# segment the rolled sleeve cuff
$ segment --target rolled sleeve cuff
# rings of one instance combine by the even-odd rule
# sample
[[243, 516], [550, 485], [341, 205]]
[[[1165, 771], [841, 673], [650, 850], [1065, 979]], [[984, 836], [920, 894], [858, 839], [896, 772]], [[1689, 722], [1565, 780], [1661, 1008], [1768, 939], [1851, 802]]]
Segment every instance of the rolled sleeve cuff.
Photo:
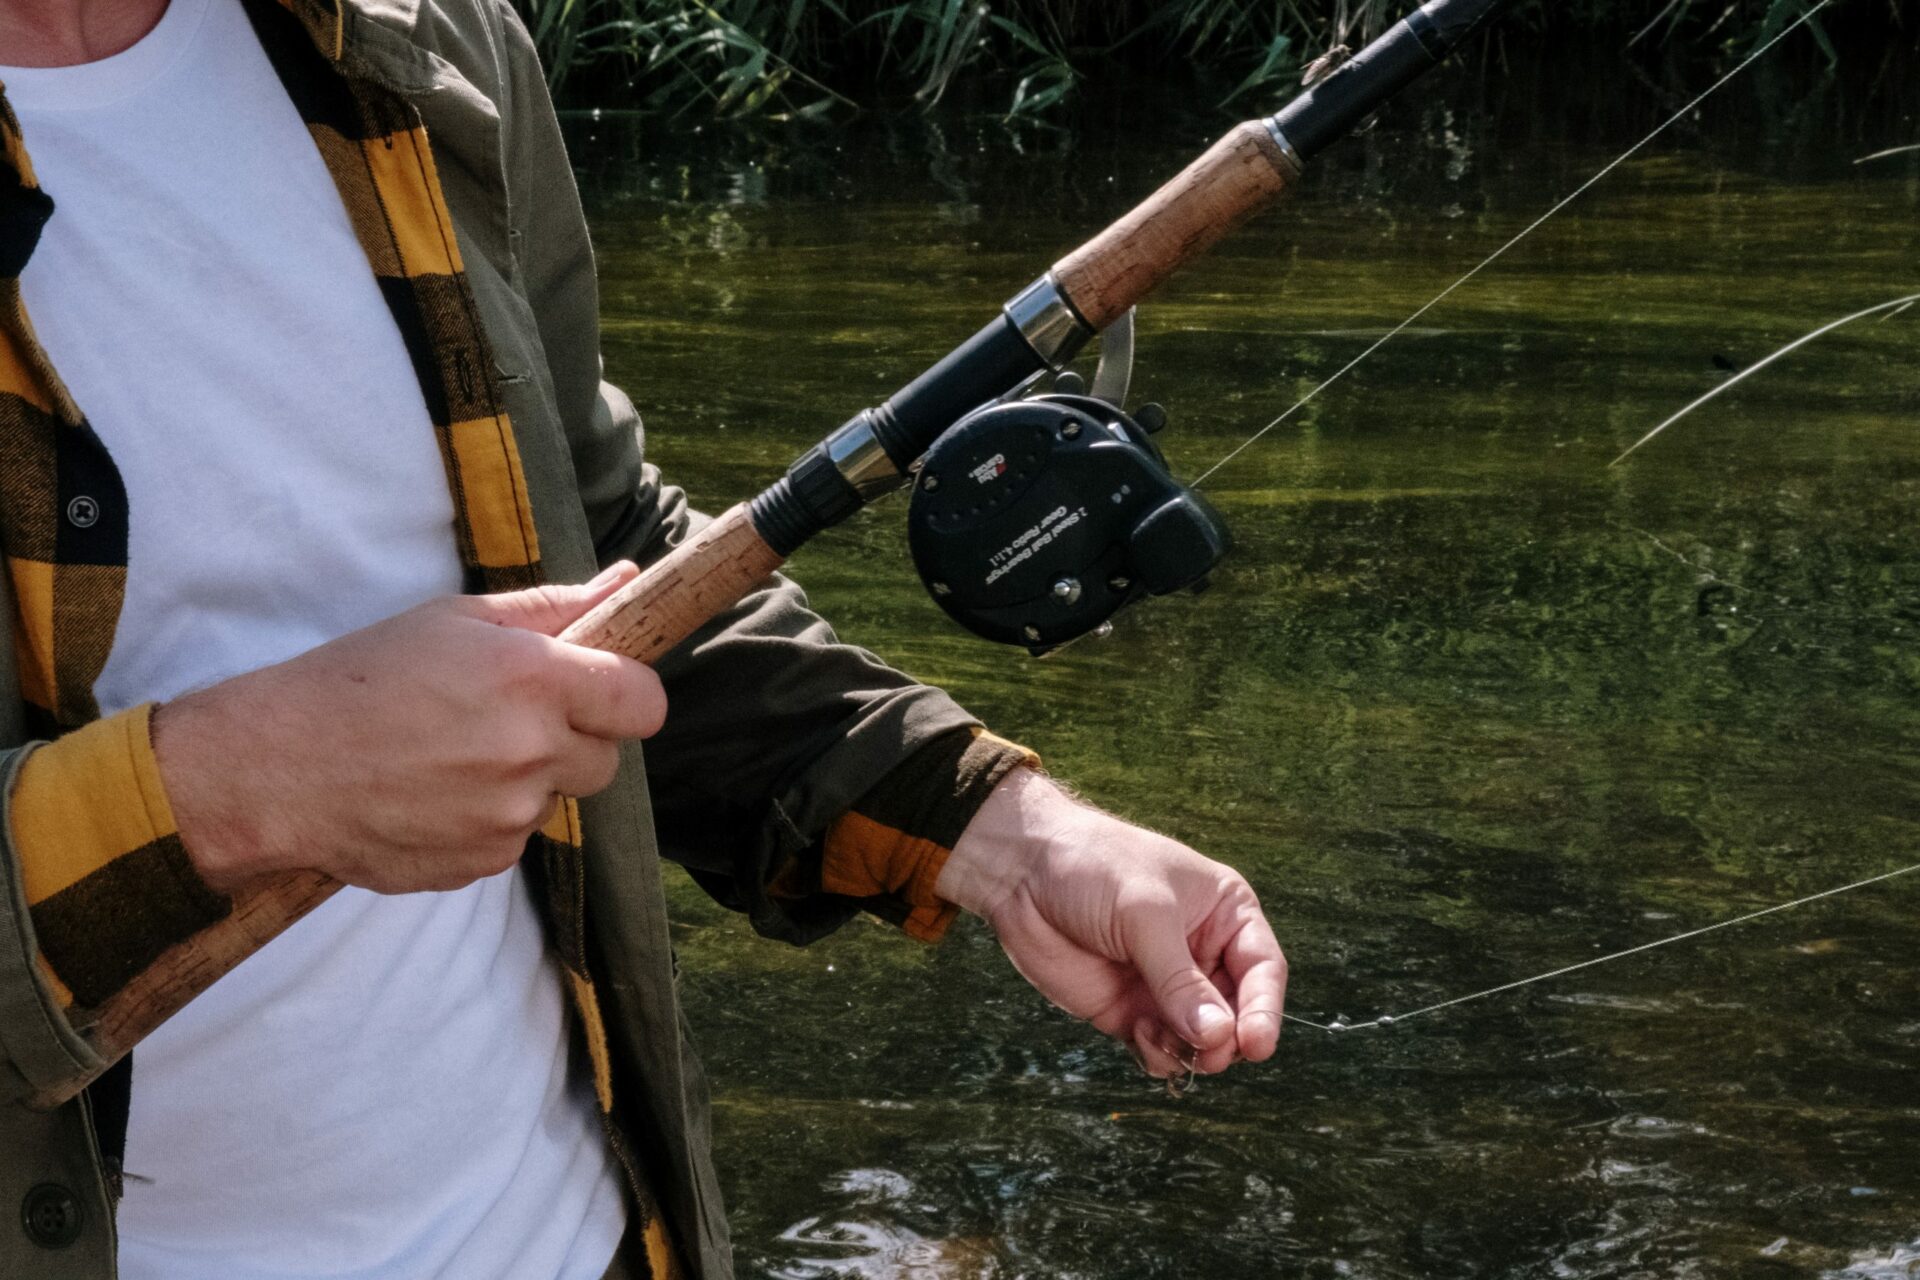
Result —
[[181, 841], [151, 744], [152, 703], [91, 723], [31, 752], [20, 767], [7, 816], [24, 892], [38, 940], [42, 968], [64, 1000], [83, 1008], [99, 1007], [174, 945], [227, 915], [232, 902], [202, 882]]
[[973, 725], [938, 735], [893, 769], [830, 826], [824, 841], [820, 887], [826, 892], [860, 900], [915, 938], [931, 942], [942, 939], [959, 909], [936, 894], [935, 886], [955, 843], [994, 788], [1013, 768], [1041, 766], [1037, 754]]

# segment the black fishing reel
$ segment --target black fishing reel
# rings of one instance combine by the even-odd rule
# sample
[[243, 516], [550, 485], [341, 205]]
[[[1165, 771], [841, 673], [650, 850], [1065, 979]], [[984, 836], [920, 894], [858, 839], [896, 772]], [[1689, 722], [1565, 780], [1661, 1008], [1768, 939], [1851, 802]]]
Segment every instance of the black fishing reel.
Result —
[[958, 624], [987, 639], [1025, 646], [1037, 656], [1093, 632], [1105, 633], [1114, 614], [1141, 597], [1200, 587], [1231, 546], [1227, 527], [1211, 506], [1173, 477], [1151, 436], [1165, 424], [1165, 412], [1151, 404], [1132, 417], [1110, 401], [1079, 392], [1079, 378], [1066, 374], [1056, 386], [1072, 390], [989, 405], [973, 412], [944, 433], [922, 459], [909, 508], [910, 545], [916, 568], [933, 598]]

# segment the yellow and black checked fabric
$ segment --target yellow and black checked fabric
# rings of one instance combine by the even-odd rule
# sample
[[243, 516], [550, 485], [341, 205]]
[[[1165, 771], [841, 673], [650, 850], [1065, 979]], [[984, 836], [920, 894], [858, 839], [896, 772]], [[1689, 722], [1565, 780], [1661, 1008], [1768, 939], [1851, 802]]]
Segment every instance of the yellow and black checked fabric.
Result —
[[[0, 152], [9, 170], [0, 203], [0, 533], [16, 605], [14, 623], [21, 687], [36, 733], [61, 740], [31, 755], [16, 785], [16, 838], [31, 819], [36, 838], [23, 857], [40, 868], [29, 889], [43, 957], [81, 1008], [98, 1006], [167, 948], [223, 914], [227, 904], [193, 877], [163, 799], [152, 802], [154, 769], [144, 707], [100, 723], [92, 688], [106, 662], [122, 606], [127, 572], [128, 504], [115, 464], [35, 341], [17, 279], [54, 206], [37, 184], [16, 116], [0, 112]], [[290, 10], [266, 0], [246, 0], [250, 17], [333, 177], [413, 363], [438, 438], [456, 508], [455, 532], [472, 591], [513, 589], [541, 581], [538, 545], [521, 466], [424, 131], [411, 104], [377, 85], [339, 75]], [[88, 820], [108, 808], [145, 815], [138, 823]], [[156, 897], [144, 869], [162, 874], [171, 892]]]
[[[100, 721], [92, 687], [106, 661], [124, 597], [128, 527], [126, 495], [114, 463], [38, 347], [22, 303], [18, 277], [54, 206], [38, 186], [13, 111], [0, 106], [0, 404], [0, 537], [15, 605], [12, 621], [20, 687], [32, 732], [61, 740], [30, 755], [16, 782], [12, 815], [15, 844], [25, 852], [21, 877], [38, 933], [40, 969], [62, 1002], [85, 1009], [103, 1001], [175, 943], [227, 913], [229, 903], [198, 880], [181, 844], [152, 758], [146, 706]], [[99, 946], [102, 929], [110, 931], [114, 945]]]
[[[114, 463], [46, 359], [22, 305], [18, 278], [54, 206], [37, 185], [17, 121], [0, 93], [0, 453], [0, 538], [15, 599], [14, 627], [21, 688], [36, 733], [56, 740], [31, 752], [15, 781], [10, 818], [44, 974], [78, 1025], [168, 949], [229, 912], [230, 903], [200, 882], [183, 848], [153, 755], [150, 705], [101, 720], [91, 691], [110, 651], [124, 596], [127, 568], [128, 502]], [[471, 592], [507, 590], [538, 584], [544, 576], [523, 472], [424, 129], [413, 105], [377, 83], [342, 73], [345, 9], [311, 0], [243, 0], [256, 32], [333, 178], [412, 361], [439, 442], [456, 511], [455, 532]], [[810, 870], [789, 869], [786, 890], [850, 896], [926, 940], [941, 936], [956, 911], [932, 892], [948, 852], [995, 783], [1033, 754], [985, 733], [960, 731], [934, 740], [878, 782], [825, 836], [823, 859]], [[599, 1103], [638, 1200], [640, 1223], [629, 1235], [630, 1265], [656, 1280], [683, 1274], [665, 1224], [616, 1127], [609, 1045], [586, 955], [584, 882], [579, 808], [562, 800], [528, 849], [550, 939], [564, 968]]]
[[93, 684], [105, 664], [124, 595], [128, 527], [125, 494], [113, 462], [41, 352], [22, 304], [18, 277], [54, 206], [39, 188], [12, 109], [0, 103], [0, 150], [8, 171], [0, 179], [0, 290], [4, 291], [4, 316], [0, 316], [0, 532], [16, 602], [15, 635], [22, 692], [33, 713], [36, 731], [52, 733], [96, 718]]
[[[493, 360], [468, 282], [424, 127], [413, 104], [377, 83], [342, 74], [334, 58], [343, 46], [342, 10], [301, 0], [243, 0], [254, 30], [330, 172], [409, 355], [437, 435], [456, 512], [455, 532], [471, 592], [494, 592], [534, 586], [544, 579], [529, 498], [508, 412], [500, 401]], [[612, 1061], [600, 1003], [587, 964], [580, 813], [575, 799], [561, 798], [548, 822], [529, 842], [527, 862], [543, 886], [546, 931], [565, 971], [600, 1109], [610, 1117], [614, 1108]], [[681, 1274], [660, 1213], [612, 1125], [607, 1129], [627, 1168], [644, 1225], [639, 1235], [654, 1280]]]
[[502, 591], [535, 585], [542, 580], [538, 542], [512, 427], [498, 396], [495, 368], [468, 283], [425, 131], [412, 104], [378, 84], [338, 74], [326, 51], [338, 47], [338, 11], [297, 0], [244, 0], [260, 41], [326, 163], [410, 356], [441, 448], [456, 509], [456, 533], [471, 592]]
[[[151, 705], [101, 720], [91, 691], [111, 649], [127, 576], [127, 500], [117, 470], [35, 341], [17, 281], [53, 206], [37, 185], [17, 119], [0, 101], [0, 259], [0, 530], [13, 589], [21, 688], [39, 733], [58, 739], [30, 753], [14, 785], [11, 827], [39, 943], [41, 971], [78, 1025], [172, 946], [228, 913], [231, 904], [199, 881], [181, 843], [151, 747]], [[344, 12], [297, 0], [243, 0], [259, 39], [313, 138], [338, 190], [408, 352], [437, 435], [456, 512], [455, 533], [471, 592], [512, 590], [542, 581], [539, 547], [521, 464], [424, 129], [412, 104], [376, 83], [340, 74]], [[612, 1068], [599, 1002], [585, 962], [579, 806], [567, 798], [529, 845], [529, 861], [547, 887], [547, 926], [564, 967], [602, 1111], [613, 1111]], [[663, 1220], [642, 1178], [631, 1176], [642, 1221], [630, 1235], [654, 1280], [683, 1274]], [[609, 1124], [630, 1174], [637, 1169]]]

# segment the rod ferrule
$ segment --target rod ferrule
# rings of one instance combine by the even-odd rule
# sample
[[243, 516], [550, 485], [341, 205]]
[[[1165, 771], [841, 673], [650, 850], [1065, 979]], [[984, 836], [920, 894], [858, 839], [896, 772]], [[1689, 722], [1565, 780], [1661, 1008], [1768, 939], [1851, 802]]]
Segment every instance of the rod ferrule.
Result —
[[1292, 177], [1297, 179], [1304, 173], [1305, 161], [1288, 137], [1281, 126], [1278, 117], [1267, 117], [1262, 121], [1269, 136], [1279, 150], [1283, 160], [1290, 168]]
[[839, 474], [864, 503], [904, 485], [907, 478], [891, 459], [875, 431], [871, 415], [863, 411], [830, 434], [821, 446]]
[[1046, 367], [1056, 371], [1064, 367], [1092, 337], [1096, 331], [1077, 313], [1050, 271], [1034, 282], [1008, 302], [1003, 309], [1008, 319]]

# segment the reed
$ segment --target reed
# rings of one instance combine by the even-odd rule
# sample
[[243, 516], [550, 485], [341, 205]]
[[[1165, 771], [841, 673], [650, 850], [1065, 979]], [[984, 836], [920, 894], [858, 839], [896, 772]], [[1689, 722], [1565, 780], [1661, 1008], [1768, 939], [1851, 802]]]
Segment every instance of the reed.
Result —
[[[902, 0], [516, 0], [534, 34], [556, 93], [573, 105], [728, 118], [797, 119], [865, 107], [930, 109], [957, 96], [1011, 116], [1042, 116], [1098, 78], [1208, 68], [1223, 106], [1296, 84], [1303, 66], [1337, 43], [1356, 45], [1378, 33], [1409, 6], [1397, 0]], [[1511, 22], [1528, 30], [1638, 44], [1663, 41], [1735, 51], [1762, 42], [1804, 11], [1803, 0], [1522, 0]], [[1882, 26], [1891, 39], [1914, 42], [1920, 27], [1904, 0], [1871, 0], [1849, 8], [1849, 21]], [[1840, 59], [1824, 27], [1810, 24], [1830, 66]]]

